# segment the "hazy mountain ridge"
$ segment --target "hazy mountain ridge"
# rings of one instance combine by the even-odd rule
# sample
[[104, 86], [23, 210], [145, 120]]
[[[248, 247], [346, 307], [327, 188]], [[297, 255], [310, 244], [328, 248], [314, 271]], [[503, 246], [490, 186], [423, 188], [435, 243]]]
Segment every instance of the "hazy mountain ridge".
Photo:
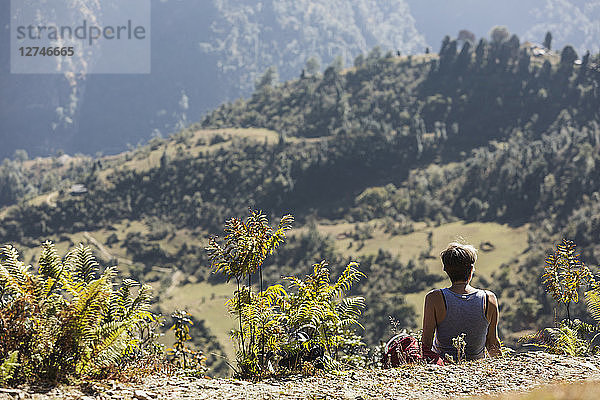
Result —
[[502, 1], [484, 0], [452, 0], [441, 2], [434, 0], [406, 0], [415, 19], [417, 28], [425, 37], [429, 46], [437, 50], [439, 43], [439, 38], [445, 35], [456, 36], [461, 29], [472, 31], [478, 38], [487, 36], [491, 27], [495, 25], [503, 25], [527, 42], [542, 43], [546, 32], [551, 31], [554, 37], [554, 48], [559, 49], [569, 44], [575, 47], [580, 54], [588, 50], [594, 53], [599, 51], [600, 35], [597, 21], [600, 17], [600, 13], [598, 0], [585, 0], [581, 1], [571, 0], [508, 0]]
[[594, 52], [600, 51], [600, 25], [598, 21], [600, 18], [600, 1], [596, 0], [588, 0], [582, 3], [564, 0], [549, 0], [541, 7], [532, 10], [535, 25], [528, 29], [524, 36], [535, 38], [542, 38], [546, 31], [552, 31], [554, 40], [559, 46], [563, 43], [573, 44], [579, 51], [583, 53], [587, 50]]
[[[339, 54], [348, 62], [374, 45], [414, 52], [424, 50], [424, 41], [414, 27], [414, 22], [403, 0], [382, 4], [369, 0], [360, 0], [329, 2], [324, 0], [299, 2], [283, 1], [258, 2], [237, 0], [225, 1], [164, 1], [152, 0], [152, 73], [148, 75], [91, 75], [70, 81], [59, 75], [10, 75], [8, 58], [4, 60], [0, 80], [4, 100], [0, 115], [3, 146], [0, 150], [0, 158], [12, 156], [16, 149], [25, 149], [32, 155], [53, 155], [60, 149], [70, 154], [80, 152], [91, 154], [96, 152], [117, 153], [126, 149], [126, 145], [146, 141], [153, 135], [167, 135], [200, 118], [203, 113], [223, 102], [250, 94], [257, 78], [268, 66], [276, 66], [281, 77], [286, 80], [299, 75], [308, 58], [315, 56], [327, 65]], [[8, 24], [0, 46], [9, 54]], [[0, 7], [4, 22], [8, 23], [9, 8], [7, 2]]]
[[220, 73], [225, 81], [238, 81], [230, 98], [238, 97], [240, 93], [250, 93], [259, 74], [270, 66], [275, 66], [281, 73], [281, 77], [286, 80], [298, 75], [307, 60], [312, 56], [317, 56], [327, 65], [337, 56], [342, 56], [346, 63], [375, 45], [412, 53], [424, 50], [425, 42], [414, 27], [414, 22], [404, 1], [400, 0], [379, 4], [374, 1], [323, 1], [305, 0], [291, 3], [282, 1], [264, 2], [249, 2], [240, 5], [238, 1], [217, 2], [216, 6], [222, 18], [217, 19], [211, 26], [211, 41], [200, 43], [200, 48], [209, 53], [218, 53]]

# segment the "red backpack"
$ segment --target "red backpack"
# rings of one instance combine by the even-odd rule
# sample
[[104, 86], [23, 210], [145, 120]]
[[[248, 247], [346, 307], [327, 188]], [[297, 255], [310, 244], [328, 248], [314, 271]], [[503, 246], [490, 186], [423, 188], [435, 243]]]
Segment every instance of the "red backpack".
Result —
[[397, 367], [406, 363], [411, 363], [424, 360], [428, 363], [440, 365], [443, 365], [443, 361], [439, 355], [431, 350], [426, 351], [422, 354], [418, 341], [413, 337], [403, 333], [394, 336], [386, 343], [381, 361], [383, 367], [388, 368]]

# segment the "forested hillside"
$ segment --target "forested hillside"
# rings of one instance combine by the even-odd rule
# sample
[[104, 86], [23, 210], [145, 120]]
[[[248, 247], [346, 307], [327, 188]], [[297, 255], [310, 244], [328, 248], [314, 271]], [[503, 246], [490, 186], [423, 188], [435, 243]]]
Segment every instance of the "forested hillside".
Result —
[[[9, 2], [0, 3], [0, 17], [7, 33], [0, 38], [0, 86], [2, 90], [0, 113], [0, 133], [3, 145], [0, 149], [0, 159], [11, 156], [16, 149], [24, 149], [33, 156], [50, 156], [61, 150], [69, 154], [102, 152], [106, 154], [115, 154], [157, 135], [165, 136], [199, 119], [204, 113], [225, 101], [248, 95], [253, 91], [255, 79], [268, 67], [274, 66], [284, 81], [298, 75], [309, 59], [313, 58], [313, 67], [319, 69], [319, 63], [327, 65], [340, 55], [347, 62], [376, 45], [406, 53], [423, 52], [426, 46], [423, 36], [414, 28], [414, 21], [404, 0], [381, 2], [370, 0], [333, 1], [329, 0], [276, 1], [216, 0], [151, 0], [151, 55], [151, 74], [95, 74], [72, 77], [59, 74], [41, 76], [10, 74], [9, 67]], [[85, 10], [102, 16], [103, 2], [86, 5]]]
[[[279, 84], [267, 70], [252, 97], [221, 105], [202, 120], [167, 139], [154, 139], [147, 145], [115, 157], [66, 161], [73, 180], [84, 185], [87, 191], [79, 194], [56, 182], [51, 191], [0, 210], [0, 242], [34, 247], [47, 237], [63, 245], [80, 240], [95, 243], [100, 260], [128, 265], [136, 280], [152, 281], [159, 292], [158, 306], [169, 298], [168, 290], [176, 285], [221, 284], [223, 279], [210, 273], [204, 248], [209, 235], [220, 234], [226, 218], [245, 215], [248, 205], [276, 217], [289, 212], [296, 216], [295, 233], [264, 270], [265, 280], [271, 283], [283, 275], [308, 273], [312, 263], [327, 259], [336, 275], [352, 256], [369, 278], [352, 289], [366, 298], [364, 339], [372, 346], [389, 335], [389, 315], [405, 327], [417, 327], [418, 319], [410, 299], [442, 281], [435, 256], [442, 228], [461, 234], [458, 222], [472, 223], [486, 229], [501, 224], [513, 232], [528, 232], [505, 251], [513, 258], [499, 258], [504, 248], [495, 253], [498, 264], [480, 276], [478, 283], [497, 291], [502, 309], [501, 335], [514, 340], [517, 332], [533, 329], [552, 320], [552, 305], [539, 282], [545, 252], [563, 235], [576, 241], [587, 264], [600, 264], [600, 179], [600, 55], [578, 55], [570, 45], [555, 53], [534, 57], [533, 49], [503, 29], [495, 29], [490, 39], [462, 45], [446, 36], [439, 53], [400, 57], [376, 49], [355, 59], [352, 69], [333, 63], [322, 73], [305, 70], [299, 78]], [[487, 252], [504, 239], [493, 234]], [[4, 167], [3, 175], [23, 167], [22, 160], [15, 168]], [[400, 252], [393, 243], [411, 243]]]

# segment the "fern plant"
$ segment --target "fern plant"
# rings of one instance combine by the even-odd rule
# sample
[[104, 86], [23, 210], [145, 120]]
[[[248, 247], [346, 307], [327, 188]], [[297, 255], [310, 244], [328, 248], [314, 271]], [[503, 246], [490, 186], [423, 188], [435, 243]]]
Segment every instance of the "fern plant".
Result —
[[[262, 213], [252, 210], [246, 221], [234, 218], [227, 221], [225, 229], [226, 235], [222, 244], [215, 238], [211, 238], [207, 249], [213, 267], [229, 279], [236, 278], [237, 289], [227, 304], [229, 311], [239, 319], [239, 328], [232, 331], [232, 337], [238, 346], [236, 375], [243, 377], [258, 377], [302, 368], [315, 369], [301, 364], [308, 354], [319, 363], [326, 363], [325, 367], [338, 368], [340, 362], [350, 362], [354, 360], [352, 351], [364, 345], [358, 335], [354, 334], [353, 326], [360, 326], [358, 319], [364, 307], [364, 298], [344, 296], [364, 274], [358, 270], [358, 264], [350, 263], [335, 283], [330, 282], [329, 269], [324, 261], [313, 266], [313, 273], [303, 280], [295, 277], [285, 278], [291, 288], [287, 290], [280, 284], [270, 286], [263, 290], [261, 272], [266, 257], [285, 241], [286, 232], [290, 229], [293, 216], [287, 215], [280, 220], [277, 229], [270, 228], [268, 221]], [[250, 278], [247, 286], [242, 284], [242, 279], [258, 272], [261, 280], [259, 293], [253, 292]]]
[[[600, 285], [594, 281], [593, 288], [585, 293], [585, 299], [587, 304], [587, 308], [590, 314], [596, 323], [596, 330], [600, 331]], [[590, 343], [590, 347], [593, 352], [600, 347], [600, 333], [599, 331], [593, 338]]]
[[[255, 377], [275, 372], [274, 362], [279, 351], [285, 340], [284, 316], [281, 311], [281, 304], [288, 295], [284, 288], [280, 285], [273, 285], [258, 293], [254, 293], [244, 286], [240, 289], [242, 293], [236, 293], [226, 304], [231, 314], [238, 315], [241, 311], [242, 319], [241, 329], [232, 331], [232, 337], [237, 344], [248, 343], [246, 353], [239, 351], [237, 359], [238, 370], [236, 371], [238, 376], [251, 376]], [[253, 336], [260, 339], [252, 341]]]
[[532, 342], [536, 345], [543, 348], [550, 353], [574, 356], [585, 356], [592, 353], [591, 343], [587, 338], [590, 333], [594, 331], [594, 327], [577, 319], [573, 321], [565, 319], [556, 328], [545, 328], [532, 335], [528, 335], [519, 340], [523, 341]]
[[[20, 261], [17, 250], [9, 245], [0, 248], [0, 324], [3, 328], [0, 332], [0, 359], [4, 359], [14, 351], [18, 352], [19, 371], [16, 380], [62, 380], [70, 376], [99, 375], [140, 355], [140, 337], [136, 334], [142, 326], [149, 324], [157, 318], [150, 312], [151, 288], [147, 285], [139, 285], [131, 280], [125, 280], [119, 290], [113, 287], [117, 268], [111, 267], [99, 273], [99, 266], [88, 247], [80, 245], [72, 250], [61, 260], [51, 242], [43, 243], [37, 271]], [[132, 290], [135, 286], [137, 294], [133, 295]]]
[[600, 328], [600, 284], [594, 283], [593, 288], [585, 293], [585, 298], [587, 305], [588, 310], [590, 314]]
[[[576, 356], [584, 356], [595, 352], [600, 335], [598, 334], [590, 341], [590, 337], [600, 325], [600, 290], [590, 270], [579, 258], [575, 251], [575, 243], [564, 238], [562, 243], [558, 244], [554, 253], [547, 257], [545, 263], [545, 270], [542, 276], [545, 288], [559, 304], [566, 304], [567, 318], [558, 323], [556, 327], [543, 329], [534, 334], [523, 337], [519, 341], [532, 342], [552, 353]], [[592, 286], [591, 290], [586, 291], [584, 296], [591, 316], [598, 322], [597, 328], [577, 319], [571, 321], [570, 304], [579, 302], [579, 290], [585, 285]]]
[[[355, 339], [350, 333], [350, 328], [354, 325], [362, 328], [358, 320], [365, 306], [364, 297], [344, 297], [347, 292], [365, 275], [358, 270], [358, 264], [354, 262], [349, 263], [336, 282], [331, 284], [328, 265], [325, 260], [313, 265], [313, 273], [304, 280], [294, 277], [286, 278], [297, 292], [284, 299], [282, 310], [290, 330], [304, 330], [308, 335], [308, 339], [302, 343], [305, 349], [323, 347], [326, 361], [333, 366], [338, 360], [338, 351]], [[355, 346], [363, 345], [360, 341]]]
[[258, 377], [270, 373], [281, 373], [307, 367], [303, 363], [308, 357], [316, 364], [329, 369], [337, 369], [342, 364], [358, 363], [356, 350], [364, 345], [360, 337], [354, 333], [353, 326], [361, 326], [358, 320], [364, 306], [364, 299], [360, 297], [345, 297], [346, 293], [364, 274], [358, 270], [356, 263], [350, 263], [335, 283], [331, 283], [327, 265], [324, 261], [313, 266], [313, 273], [303, 280], [295, 277], [284, 278], [292, 283], [288, 291], [281, 285], [272, 285], [261, 293], [256, 294], [243, 287], [227, 303], [231, 313], [237, 315], [240, 309], [243, 317], [242, 329], [232, 331], [233, 339], [239, 344], [243, 342], [248, 343], [252, 334], [267, 338], [263, 345], [255, 342], [246, 353], [238, 353], [238, 375], [245, 377]]
[[557, 245], [555, 251], [546, 258], [545, 263], [545, 271], [542, 277], [545, 290], [550, 293], [560, 306], [561, 303], [566, 306], [567, 315], [567, 319], [571, 320], [570, 309], [571, 302], [576, 303], [579, 301], [578, 291], [581, 287], [593, 281], [593, 277], [590, 271], [584, 263], [579, 259], [579, 255], [575, 253], [575, 245], [573, 241], [563, 239], [562, 243]]
[[[251, 276], [258, 272], [260, 289], [259, 294], [261, 299], [263, 290], [262, 266], [266, 258], [270, 255], [285, 241], [286, 233], [291, 227], [293, 216], [287, 215], [282, 217], [276, 229], [271, 227], [267, 218], [261, 211], [249, 209], [250, 214], [245, 221], [239, 218], [232, 218], [226, 222], [224, 230], [226, 234], [221, 245], [217, 236], [210, 239], [206, 248], [211, 264], [215, 271], [224, 274], [228, 281], [235, 277], [237, 288], [236, 295], [238, 299], [230, 304], [230, 308], [236, 311], [239, 323], [239, 332], [241, 359], [246, 360], [251, 359], [257, 354], [252, 351], [257, 341], [261, 349], [260, 353], [262, 358], [266, 351], [266, 342], [268, 337], [262, 334], [256, 335], [254, 324], [246, 325], [244, 308], [251, 305], [252, 293]], [[243, 289], [242, 284], [245, 277], [248, 277], [248, 287]], [[249, 326], [251, 330], [249, 336], [245, 335], [245, 326]], [[265, 362], [263, 357], [261, 363]]]
[[8, 383], [12, 381], [14, 377], [14, 373], [17, 367], [19, 366], [18, 361], [18, 351], [15, 350], [9, 354], [7, 358], [0, 365], [0, 386], [5, 387]]

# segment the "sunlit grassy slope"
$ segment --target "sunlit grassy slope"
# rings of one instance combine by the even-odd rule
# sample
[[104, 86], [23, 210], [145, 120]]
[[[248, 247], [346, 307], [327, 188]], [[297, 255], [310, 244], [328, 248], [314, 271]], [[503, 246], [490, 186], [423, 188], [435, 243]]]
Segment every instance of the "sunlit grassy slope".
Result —
[[[378, 221], [374, 220], [368, 223], [374, 226], [373, 237], [364, 241], [364, 246], [360, 249], [355, 240], [347, 236], [353, 229], [355, 225], [348, 223], [318, 225], [318, 230], [334, 237], [337, 250], [359, 261], [361, 257], [370, 254], [376, 254], [380, 248], [401, 256], [401, 261], [406, 262], [410, 259], [417, 259], [420, 253], [428, 249], [427, 235], [431, 232], [433, 248], [429, 258], [422, 261], [432, 273], [439, 273], [440, 277], [445, 278], [438, 255], [441, 250], [450, 242], [457, 240], [472, 244], [480, 250], [476, 267], [476, 277], [473, 284], [478, 285], [478, 276], [489, 278], [494, 270], [501, 265], [519, 257], [527, 249], [527, 236], [528, 226], [513, 227], [494, 223], [473, 223], [455, 222], [434, 227], [429, 227], [423, 223], [415, 224], [415, 232], [405, 235], [392, 236], [383, 232]], [[428, 288], [422, 292], [405, 295], [407, 302], [415, 307], [416, 318], [420, 326], [425, 293], [432, 288]]]
[[[235, 350], [232, 341], [229, 336], [229, 332], [234, 328], [236, 321], [228, 314], [225, 304], [235, 289], [233, 284], [224, 284], [212, 285], [202, 282], [203, 283], [188, 284], [178, 287], [171, 288], [163, 298], [161, 305], [163, 310], [185, 309], [196, 318], [201, 320], [205, 320], [206, 327], [215, 335], [223, 347], [230, 360], [234, 360]], [[164, 342], [169, 344], [173, 342], [172, 335], [165, 335]]]
[[[114, 157], [107, 157], [108, 162], [112, 158], [118, 166], [101, 171], [99, 175], [101, 179], [105, 179], [117, 171], [128, 170], [145, 171], [160, 165], [160, 160], [164, 153], [170, 159], [177, 157], [193, 158], [204, 152], [216, 151], [230, 145], [234, 138], [241, 139], [243, 138], [272, 144], [277, 142], [279, 136], [276, 132], [260, 128], [227, 128], [229, 129], [192, 130], [186, 135], [181, 135], [183, 139], [168, 140], [164, 141], [160, 140], [151, 141], [149, 145], [143, 147], [135, 153], [127, 153]], [[120, 156], [121, 160], [114, 160]]]

